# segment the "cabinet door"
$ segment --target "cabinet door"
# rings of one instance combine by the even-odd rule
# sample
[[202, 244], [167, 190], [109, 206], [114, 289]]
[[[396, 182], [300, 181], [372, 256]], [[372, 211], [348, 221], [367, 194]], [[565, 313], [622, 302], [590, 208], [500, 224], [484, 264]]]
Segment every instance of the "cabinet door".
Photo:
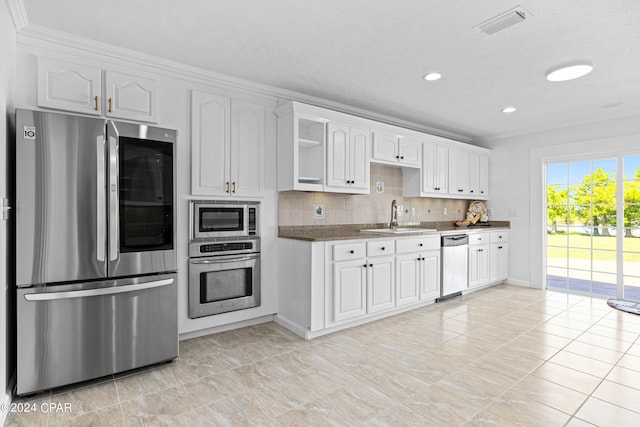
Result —
[[231, 103], [231, 121], [230, 170], [231, 194], [235, 196], [248, 197], [261, 196], [263, 191], [264, 171], [265, 106], [259, 104], [233, 99]]
[[328, 125], [327, 162], [327, 185], [333, 187], [339, 187], [344, 188], [348, 187], [350, 179], [349, 153], [349, 127], [345, 125], [339, 124], [331, 121]]
[[373, 132], [373, 146], [372, 159], [393, 163], [398, 163], [398, 155], [397, 150], [398, 138], [394, 135], [377, 132]]
[[62, 62], [38, 57], [37, 70], [37, 104], [41, 107], [77, 112], [93, 115], [102, 115], [102, 102], [101, 69]]
[[506, 243], [497, 243], [491, 245], [490, 262], [491, 265], [490, 270], [490, 282], [497, 282], [507, 279], [508, 275], [508, 244]]
[[479, 187], [479, 166], [480, 168], [479, 155], [476, 153], [469, 153], [469, 194], [473, 196], [477, 196], [480, 194]]
[[229, 170], [230, 164], [229, 160], [230, 156], [230, 98], [196, 91], [192, 91], [191, 127], [192, 145], [192, 195], [228, 196], [230, 191]]
[[449, 149], [445, 147], [438, 145], [436, 149], [436, 161], [435, 168], [436, 172], [435, 179], [435, 188], [438, 193], [448, 193], [449, 169]]
[[389, 257], [369, 259], [367, 271], [368, 278], [367, 283], [367, 313], [373, 313], [389, 309], [395, 307], [395, 290], [394, 285], [395, 281], [394, 256]]
[[434, 299], [440, 297], [440, 251], [431, 251], [423, 254], [422, 256], [423, 260], [421, 260], [422, 265], [421, 270], [421, 276], [420, 299], [425, 300]]
[[339, 322], [354, 319], [366, 315], [367, 309], [367, 300], [366, 296], [367, 288], [367, 269], [364, 258], [361, 260], [341, 262], [334, 264], [333, 290], [333, 322]]
[[419, 297], [420, 273], [421, 261], [419, 260], [420, 256], [417, 252], [404, 255], [400, 255], [396, 257], [396, 305], [400, 306], [418, 301]]
[[489, 198], [489, 155], [479, 155], [479, 195], [483, 198]]
[[421, 173], [422, 179], [422, 192], [427, 193], [432, 193], [437, 192], [436, 188], [437, 166], [437, 146], [434, 144], [425, 143], [422, 148], [423, 152], [422, 156], [423, 160]]
[[421, 163], [422, 143], [419, 139], [408, 138], [404, 137], [399, 139], [398, 144], [398, 149], [399, 163], [403, 165], [420, 167]]
[[351, 171], [349, 175], [352, 182], [350, 185], [351, 188], [364, 190], [364, 192], [369, 193], [370, 181], [370, 146], [369, 129], [364, 128], [350, 127], [349, 167]]
[[458, 150], [449, 150], [449, 193], [456, 195], [469, 195], [469, 180], [470, 176], [469, 169], [469, 152]]
[[107, 117], [128, 119], [133, 120], [151, 122], [157, 122], [157, 81], [155, 80], [111, 71], [105, 71], [105, 98], [106, 105], [105, 112]]
[[470, 288], [484, 285], [489, 283], [490, 277], [489, 254], [489, 245], [480, 245], [478, 246], [470, 246], [469, 251], [469, 286]]

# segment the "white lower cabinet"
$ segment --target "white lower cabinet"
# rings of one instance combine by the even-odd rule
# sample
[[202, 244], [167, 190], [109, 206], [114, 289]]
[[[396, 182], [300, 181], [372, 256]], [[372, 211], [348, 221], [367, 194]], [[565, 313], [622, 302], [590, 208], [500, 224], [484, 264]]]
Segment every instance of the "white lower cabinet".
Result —
[[[345, 241], [309, 242], [279, 238], [279, 301], [277, 321], [299, 335], [308, 339], [429, 304], [440, 296], [441, 264], [440, 235], [428, 235], [373, 239], [361, 239]], [[507, 232], [503, 231], [470, 232], [470, 259], [469, 290], [505, 280], [508, 259]]]
[[508, 275], [508, 231], [491, 231], [490, 236], [490, 281], [493, 282], [503, 281], [507, 279]]
[[337, 262], [334, 264], [333, 285], [333, 323], [337, 323], [362, 317], [367, 314], [367, 266], [365, 258], [360, 260]]

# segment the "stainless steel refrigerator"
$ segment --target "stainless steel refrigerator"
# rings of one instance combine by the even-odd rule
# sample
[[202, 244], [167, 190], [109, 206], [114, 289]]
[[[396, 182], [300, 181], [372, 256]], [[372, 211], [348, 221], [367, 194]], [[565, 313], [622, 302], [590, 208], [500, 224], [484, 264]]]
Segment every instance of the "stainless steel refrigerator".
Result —
[[87, 117], [17, 109], [16, 114], [16, 213], [15, 220], [16, 234], [17, 394], [24, 394], [99, 377], [175, 358], [178, 354], [175, 229], [175, 153], [176, 131], [148, 126]]

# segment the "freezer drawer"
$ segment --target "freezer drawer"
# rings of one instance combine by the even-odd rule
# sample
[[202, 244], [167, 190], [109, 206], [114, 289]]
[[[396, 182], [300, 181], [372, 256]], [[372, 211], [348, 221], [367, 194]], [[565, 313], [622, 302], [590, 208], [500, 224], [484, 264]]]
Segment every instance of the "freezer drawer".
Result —
[[17, 394], [24, 394], [99, 377], [175, 358], [178, 354], [176, 273], [151, 276], [37, 288], [17, 289]]

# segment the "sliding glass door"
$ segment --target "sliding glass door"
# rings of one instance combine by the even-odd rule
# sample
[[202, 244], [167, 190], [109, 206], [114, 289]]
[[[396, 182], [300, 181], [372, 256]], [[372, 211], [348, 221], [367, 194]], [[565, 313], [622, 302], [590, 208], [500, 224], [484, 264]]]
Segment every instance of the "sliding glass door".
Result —
[[547, 219], [546, 242], [546, 279], [548, 288], [565, 290], [573, 292], [640, 300], [640, 156], [630, 157], [618, 157], [547, 163], [546, 180], [546, 207]]

